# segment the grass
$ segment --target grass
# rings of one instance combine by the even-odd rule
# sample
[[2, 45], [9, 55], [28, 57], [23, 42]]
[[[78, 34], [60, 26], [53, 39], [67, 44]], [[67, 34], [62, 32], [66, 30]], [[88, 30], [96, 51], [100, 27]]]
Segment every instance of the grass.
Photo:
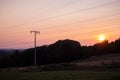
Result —
[[120, 72], [110, 71], [47, 71], [43, 72], [0, 72], [0, 80], [120, 80]]

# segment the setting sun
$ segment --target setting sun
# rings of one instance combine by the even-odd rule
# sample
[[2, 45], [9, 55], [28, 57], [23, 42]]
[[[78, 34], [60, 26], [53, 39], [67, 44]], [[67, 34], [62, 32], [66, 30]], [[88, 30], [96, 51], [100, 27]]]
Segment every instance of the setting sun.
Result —
[[100, 34], [99, 37], [99, 41], [101, 41], [101, 42], [105, 40], [106, 38], [106, 36], [102, 34]]

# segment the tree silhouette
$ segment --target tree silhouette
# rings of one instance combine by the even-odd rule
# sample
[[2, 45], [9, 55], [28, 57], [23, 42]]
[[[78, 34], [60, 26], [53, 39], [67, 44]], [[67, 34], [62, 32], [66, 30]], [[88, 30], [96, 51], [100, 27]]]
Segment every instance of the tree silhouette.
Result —
[[[79, 42], [67, 39], [65, 40], [59, 40], [53, 44], [49, 45], [45, 45], [38, 47], [37, 48], [37, 65], [48, 64], [54, 63], [69, 62], [75, 60], [79, 60], [84, 59], [88, 57], [102, 55], [114, 53], [118, 53], [119, 55], [120, 51], [120, 38], [114, 41], [109, 43], [108, 40], [104, 40], [103, 42], [94, 44], [93, 46], [81, 46], [81, 44]], [[10, 54], [6, 56], [1, 56], [0, 59], [0, 68], [11, 67], [28, 66], [29, 66], [33, 65], [34, 59], [34, 48], [29, 48], [31, 49], [28, 49], [22, 52], [20, 52], [17, 50], [11, 54]]]

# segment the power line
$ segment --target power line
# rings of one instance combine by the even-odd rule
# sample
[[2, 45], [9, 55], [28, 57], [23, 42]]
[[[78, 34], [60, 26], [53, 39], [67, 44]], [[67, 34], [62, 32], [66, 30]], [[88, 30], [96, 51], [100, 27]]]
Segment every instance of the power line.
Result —
[[[117, 27], [117, 28], [111, 28], [111, 29], [108, 29], [106, 28], [107, 29], [95, 30], [95, 31], [90, 31], [90, 32], [83, 32], [84, 33], [72, 34], [72, 35], [61, 36], [61, 38], [64, 38], [64, 37], [72, 37], [72, 36], [74, 37], [74, 36], [82, 36], [83, 35], [83, 37], [86, 35], [88, 36], [88, 35], [92, 35], [92, 34], [101, 33], [101, 32], [105, 32], [105, 31], [107, 32], [107, 31], [111, 31], [112, 32], [112, 31], [115, 31], [120, 29], [120, 27]], [[84, 35], [83, 35], [84, 34]]]
[[[119, 27], [114, 27], [110, 28], [105, 28], [101, 30], [100, 30], [95, 31], [97, 30], [93, 31], [94, 32], [97, 31], [96, 32], [100, 31], [104, 30], [105, 32], [105, 30], [114, 29], [119, 29]], [[106, 27], [115, 26], [119, 26], [120, 24], [113, 24], [115, 25], [111, 24], [113, 25], [110, 24], [108, 25], [102, 25], [102, 27]], [[68, 31], [65, 30], [61, 32], [57, 31], [59, 32], [53, 32], [52, 30], [52, 33], [56, 33], [54, 34], [59, 33], [66, 33], [66, 35]], [[26, 40], [30, 39], [29, 38], [29, 36], [25, 37]], [[12, 35], [8, 36], [11, 37], [13, 36], [14, 38], [15, 35], [16, 34]], [[20, 35], [22, 36], [23, 35], [24, 37], [24, 34]], [[101, 25], [97, 25], [95, 26], [99, 26]], [[89, 32], [90, 34], [91, 32], [92, 31]], [[87, 33], [88, 33], [88, 32], [84, 32]], [[83, 32], [82, 34], [84, 34]], [[50, 33], [51, 35], [51, 32]], [[48, 32], [48, 34], [49, 34], [49, 33]], [[16, 36], [17, 36], [18, 35], [16, 35]]]
[[[117, 25], [119, 26], [120, 24], [116, 24], [112, 25], [108, 24], [110, 25], [105, 25], [103, 26], [102, 24], [102, 27], [114, 26], [118, 26]], [[120, 27], [115, 27], [113, 28], [113, 27], [109, 29], [116, 29]], [[62, 33], [67, 33], [67, 31], [63, 31], [65, 32], [59, 32]], [[25, 37], [27, 40], [29, 37], [28, 38]], [[12, 36], [16, 35], [14, 34], [15, 35], [10, 35]], [[96, 25], [99, 26], [101, 25]], [[59, 33], [58, 31], [57, 33]], [[99, 31], [99, 30], [98, 29], [98, 31]], [[55, 33], [55, 32], [54, 31], [54, 33]], [[24, 35], [24, 34], [23, 33], [23, 35]]]
[[96, 20], [103, 19], [109, 17], [117, 16], [120, 15], [120, 13], [118, 13], [116, 14], [110, 15], [99, 17], [91, 19], [86, 20], [78, 21], [72, 23], [64, 24], [62, 25], [49, 27], [45, 28], [40, 28], [43, 29], [52, 29], [53, 27], [57, 28], [61, 28], [62, 26], [75, 24], [77, 23], [81, 24], [80, 23], [86, 22], [84, 23], [89, 22]]
[[[120, 24], [115, 24], [115, 25], [105, 25], [101, 27], [119, 26]], [[56, 32], [56, 33], [59, 33], [60, 34], [60, 33], [66, 33], [67, 34], [68, 31], [66, 30], [66, 31], [65, 30], [63, 32]], [[109, 29], [118, 29], [119, 27], [114, 27], [114, 28], [113, 27]], [[105, 29], [108, 30], [109, 28]], [[100, 31], [105, 30], [103, 29]], [[100, 26], [100, 25], [97, 25], [97, 26]], [[72, 32], [74, 29], [72, 29]], [[76, 31], [77, 29], [75, 29]], [[97, 31], [99, 31], [98, 29]], [[87, 33], [86, 31], [85, 33]], [[92, 32], [92, 31], [91, 32]], [[55, 32], [54, 32], [55, 33]], [[51, 34], [51, 33], [50, 34]]]
[[7, 26], [11, 28], [12, 27], [21, 26], [26, 25], [32, 23], [40, 22], [52, 19], [60, 17], [67, 15], [73, 14], [76, 13], [81, 12], [92, 9], [104, 6], [108, 5], [119, 2], [120, 0], [118, 0], [113, 2], [112, 2], [99, 5], [88, 8], [76, 11], [72, 11], [68, 13], [63, 14], [55, 16], [53, 16], [43, 19], [34, 21], [29, 23], [25, 23], [17, 25], [11, 26]]
[[[28, 45], [28, 46], [27, 46], [26, 47], [24, 46], [25, 49], [31, 48], [32, 47], [32, 44], [31, 44], [32, 43], [32, 41], [31, 42], [22, 42], [22, 43], [16, 43], [16, 44], [14, 44], [12, 43], [12, 45], [17, 46], [12, 48], [17, 48], [18, 49], [20, 46], [24, 44], [24, 45]], [[73, 39], [73, 40], [76, 40], [79, 41], [81, 43], [81, 40], [83, 40], [93, 36], [88, 36], [89, 37], [81, 36], [81, 35], [79, 35], [80, 37], [79, 39]], [[11, 46], [9, 47], [9, 46], [6, 47], [6, 46], [2, 46], [2, 48], [11, 48]], [[115, 34], [119, 34], [119, 32], [118, 33], [113, 33], [112, 35], [109, 36], [115, 36]], [[54, 40], [54, 42], [52, 41], [52, 43], [48, 43], [51, 44], [57, 41], [57, 40]], [[47, 39], [49, 41], [49, 40], [53, 40], [53, 39]], [[73, 36], [73, 37], [76, 37], [76, 36]], [[115, 31], [114, 29], [113, 31]], [[59, 38], [58, 40], [60, 40]], [[29, 45], [31, 45], [30, 47]], [[44, 42], [47, 43], [47, 42]], [[29, 44], [29, 45], [28, 44]], [[48, 44], [47, 45], [48, 45]]]
[[[118, 14], [114, 14], [100, 17], [93, 18], [91, 19], [78, 21], [66, 24], [58, 25], [59, 26], [54, 26], [42, 28], [39, 28], [43, 30], [43, 29], [48, 30], [46, 29], [51, 29], [55, 28], [53, 29], [64, 27], [66, 25], [70, 25], [78, 23], [81, 24], [86, 23], [87, 24], [89, 22], [98, 20], [103, 19], [110, 17], [112, 17], [120, 15], [120, 13], [116, 13]], [[27, 29], [26, 31], [21, 31], [16, 33], [24, 33], [29, 31]], [[37, 29], [38, 29], [38, 28], [37, 27]]]
[[[117, 28], [106, 28], [107, 29], [95, 30], [95, 31], [90, 31], [90, 32], [83, 32], [84, 33], [72, 34], [73, 35], [61, 36], [65, 38], [65, 37], [76, 37], [76, 36], [81, 36], [81, 38], [85, 37], [85, 35], [87, 35], [86, 37], [89, 37], [89, 35], [96, 34], [96, 33], [107, 32], [109, 31], [109, 32], [112, 32], [120, 29], [120, 27], [117, 27]], [[27, 43], [28, 44], [32, 42], [21, 42], [25, 44]], [[50, 40], [55, 38], [47, 39], [47, 40]], [[41, 41], [44, 41], [44, 39], [41, 39]], [[19, 42], [14, 44], [19, 44]], [[11, 44], [12, 42], [11, 43], [8, 43], [8, 44]], [[15, 41], [14, 41], [15, 42]], [[7, 44], [7, 43], [6, 43]], [[21, 44], [21, 43], [20, 44]]]

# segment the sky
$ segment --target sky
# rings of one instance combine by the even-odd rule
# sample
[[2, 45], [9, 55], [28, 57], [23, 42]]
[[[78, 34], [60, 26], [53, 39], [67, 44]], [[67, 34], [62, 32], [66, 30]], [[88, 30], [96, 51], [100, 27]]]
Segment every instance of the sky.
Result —
[[29, 48], [34, 46], [34, 34], [31, 34], [30, 31], [40, 31], [40, 34], [37, 34], [37, 46], [48, 45], [53, 43], [59, 40], [68, 39], [79, 41], [81, 45], [92, 45], [99, 42], [98, 39], [98, 35], [100, 34], [104, 34], [109, 41], [110, 42], [115, 40], [116, 39], [120, 38], [120, 33], [119, 35], [120, 29], [120, 0], [0, 0], [0, 48], [11, 48], [18, 49]]

